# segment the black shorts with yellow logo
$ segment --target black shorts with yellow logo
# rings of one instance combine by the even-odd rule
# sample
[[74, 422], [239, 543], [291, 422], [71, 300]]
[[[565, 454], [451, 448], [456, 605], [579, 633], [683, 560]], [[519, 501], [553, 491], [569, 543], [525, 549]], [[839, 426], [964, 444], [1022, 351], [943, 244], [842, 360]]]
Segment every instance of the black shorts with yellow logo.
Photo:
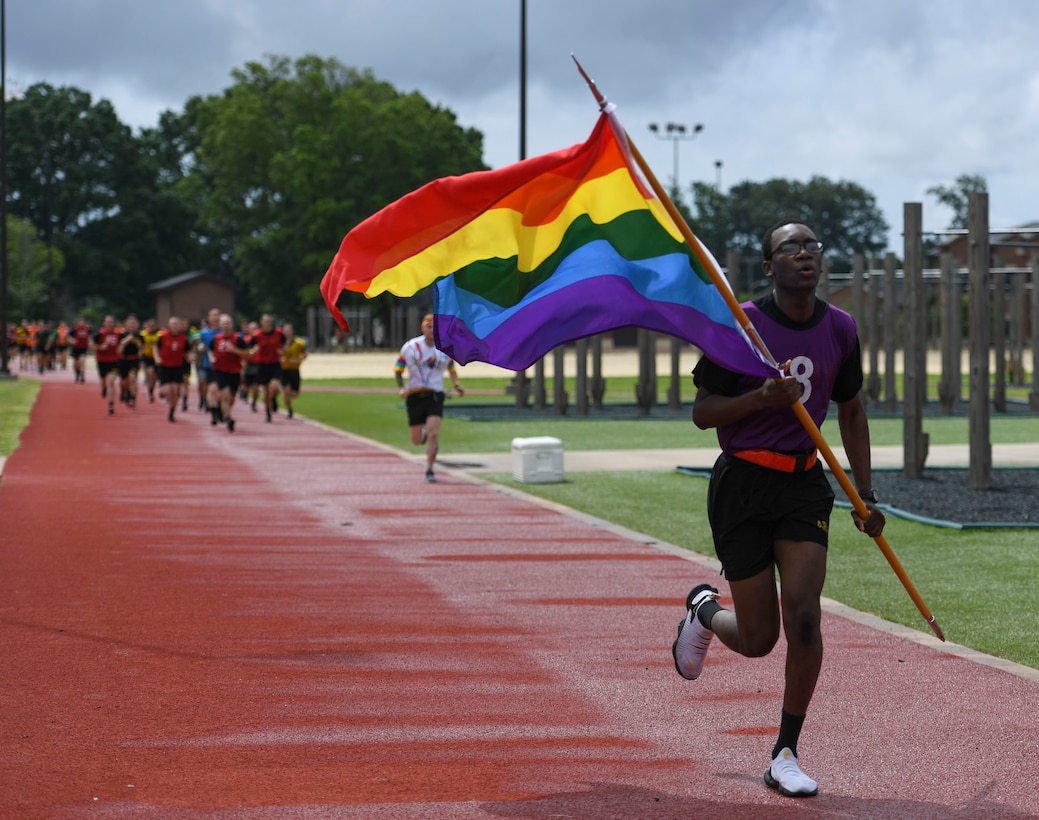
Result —
[[835, 496], [820, 462], [805, 472], [781, 472], [723, 454], [715, 462], [708, 493], [708, 510], [716, 552], [729, 582], [745, 580], [768, 568], [774, 561], [773, 543], [778, 540], [806, 541], [828, 546], [829, 522]]

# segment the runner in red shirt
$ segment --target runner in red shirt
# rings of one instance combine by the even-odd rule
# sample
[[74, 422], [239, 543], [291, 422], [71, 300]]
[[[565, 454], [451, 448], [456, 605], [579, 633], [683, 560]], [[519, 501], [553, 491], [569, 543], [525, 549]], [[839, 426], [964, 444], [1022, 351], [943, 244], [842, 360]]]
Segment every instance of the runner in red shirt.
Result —
[[91, 340], [90, 328], [83, 317], [78, 317], [70, 331], [69, 338], [74, 370], [74, 383], [85, 383], [84, 362], [90, 346]]
[[160, 332], [154, 351], [156, 360], [161, 395], [169, 404], [168, 421], [175, 422], [174, 413], [182, 394], [184, 365], [187, 361], [187, 353], [189, 341], [180, 318], [171, 316], [168, 322], [168, 327]]
[[134, 315], [130, 315], [125, 321], [125, 332], [120, 341], [119, 373], [121, 381], [121, 388], [120, 399], [130, 407], [134, 407], [136, 402], [138, 376], [141, 360], [141, 353], [144, 343], [139, 331], [139, 319]]
[[[253, 356], [251, 355], [246, 361], [242, 376], [242, 386], [239, 392], [239, 398], [249, 402], [253, 412], [257, 411], [256, 405], [259, 395], [259, 388], [257, 380], [257, 370], [258, 366]], [[240, 331], [253, 351], [252, 337], [259, 329], [259, 324], [255, 321], [241, 323]]]
[[232, 316], [222, 313], [219, 317], [220, 332], [211, 340], [208, 351], [212, 379], [210, 389], [216, 388], [215, 397], [211, 391], [210, 409], [213, 427], [221, 422], [226, 424], [229, 431], [234, 432], [235, 422], [231, 415], [231, 409], [234, 404], [240, 384], [244, 360], [250, 356], [250, 347], [241, 333], [235, 331]]
[[257, 383], [263, 387], [266, 421], [272, 422], [272, 409], [275, 413], [277, 409], [276, 399], [282, 388], [281, 381], [281, 357], [286, 341], [285, 333], [274, 325], [271, 314], [264, 314], [261, 318], [259, 330], [252, 334], [252, 343], [254, 351], [254, 360], [257, 364]]
[[114, 413], [114, 401], [116, 393], [116, 386], [119, 375], [118, 366], [120, 351], [120, 344], [121, 334], [116, 327], [113, 315], [105, 316], [100, 329], [93, 337], [94, 353], [101, 385], [101, 398], [108, 398], [108, 411], [110, 415]]

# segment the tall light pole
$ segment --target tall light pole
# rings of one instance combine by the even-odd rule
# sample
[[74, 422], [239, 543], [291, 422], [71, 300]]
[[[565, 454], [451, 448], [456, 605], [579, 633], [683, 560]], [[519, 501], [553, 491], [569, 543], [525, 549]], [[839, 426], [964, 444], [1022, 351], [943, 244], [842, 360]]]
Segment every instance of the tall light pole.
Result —
[[0, 332], [3, 336], [0, 340], [0, 378], [10, 378], [8, 362], [9, 348], [7, 336], [9, 316], [8, 289], [7, 175], [6, 93], [6, 0], [0, 0]]
[[[684, 140], [694, 140], [704, 128], [703, 124], [697, 122], [690, 131], [685, 124], [669, 122], [662, 127], [655, 123], [649, 123], [648, 128], [658, 139], [670, 139], [673, 144], [673, 189], [676, 195], [680, 193], [679, 172], [679, 143]], [[639, 331], [640, 351], [640, 381], [636, 389], [649, 394], [655, 401], [656, 391], [656, 346], [655, 335], [649, 332]], [[671, 379], [668, 394], [668, 404], [670, 409], [681, 409], [681, 391], [680, 358], [682, 343], [677, 337], [671, 337], [670, 344]]]
[[697, 123], [693, 126], [691, 132], [685, 124], [669, 122], [662, 127], [654, 122], [648, 125], [649, 130], [660, 139], [670, 139], [673, 143], [673, 183], [675, 190], [679, 190], [679, 143], [684, 140], [694, 140], [704, 128], [703, 124]]
[[714, 163], [716, 171], [716, 190], [720, 191], [721, 187], [722, 179], [722, 168], [723, 164], [722, 160], [718, 159]]
[[[526, 138], [527, 134], [527, 0], [520, 0], [519, 43], [519, 160], [526, 160], [527, 150]], [[514, 376], [513, 385], [515, 393], [515, 406], [526, 408], [530, 389], [525, 371], [517, 371]], [[540, 382], [537, 386], [539, 398], [543, 407], [544, 385], [544, 365], [542, 359], [537, 362], [535, 370], [536, 380]]]
[[526, 136], [527, 114], [526, 110], [527, 96], [526, 89], [527, 73], [527, 5], [526, 0], [520, 0], [520, 47], [519, 78], [520, 82], [519, 139], [519, 160], [526, 159]]

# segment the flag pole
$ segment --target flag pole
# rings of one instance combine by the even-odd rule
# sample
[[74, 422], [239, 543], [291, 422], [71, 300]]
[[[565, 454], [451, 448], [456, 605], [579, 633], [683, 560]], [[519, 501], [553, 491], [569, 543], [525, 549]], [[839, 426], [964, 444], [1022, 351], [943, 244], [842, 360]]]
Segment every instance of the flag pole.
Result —
[[[754, 345], [770, 364], [778, 370], [779, 366], [763, 341], [718, 268], [717, 264], [695, 236], [629, 136], [625, 133], [631, 153], [653, 190], [694, 254], [721, 294], [733, 315]], [[829, 466], [859, 517], [865, 521], [869, 512], [835, 455], [801, 401], [799, 399], [793, 406], [794, 412]], [[945, 642], [945, 637], [940, 627], [885, 537], [882, 533], [873, 539], [925, 620], [938, 638]], [[601, 109], [605, 108], [607, 102], [575, 57], [571, 55], [579, 71], [588, 85]]]

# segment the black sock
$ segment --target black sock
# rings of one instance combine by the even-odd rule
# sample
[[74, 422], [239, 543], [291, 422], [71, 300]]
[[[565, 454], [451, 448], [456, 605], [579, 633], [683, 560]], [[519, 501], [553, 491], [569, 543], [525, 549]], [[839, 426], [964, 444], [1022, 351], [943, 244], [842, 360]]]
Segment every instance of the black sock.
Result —
[[792, 715], [783, 710], [781, 716], [781, 722], [778, 739], [772, 753], [773, 760], [783, 748], [790, 748], [795, 757], [797, 756], [797, 745], [805, 717]]
[[702, 625], [710, 631], [712, 620], [716, 613], [723, 609], [716, 600], [712, 598], [703, 602], [697, 609], [697, 617]]

